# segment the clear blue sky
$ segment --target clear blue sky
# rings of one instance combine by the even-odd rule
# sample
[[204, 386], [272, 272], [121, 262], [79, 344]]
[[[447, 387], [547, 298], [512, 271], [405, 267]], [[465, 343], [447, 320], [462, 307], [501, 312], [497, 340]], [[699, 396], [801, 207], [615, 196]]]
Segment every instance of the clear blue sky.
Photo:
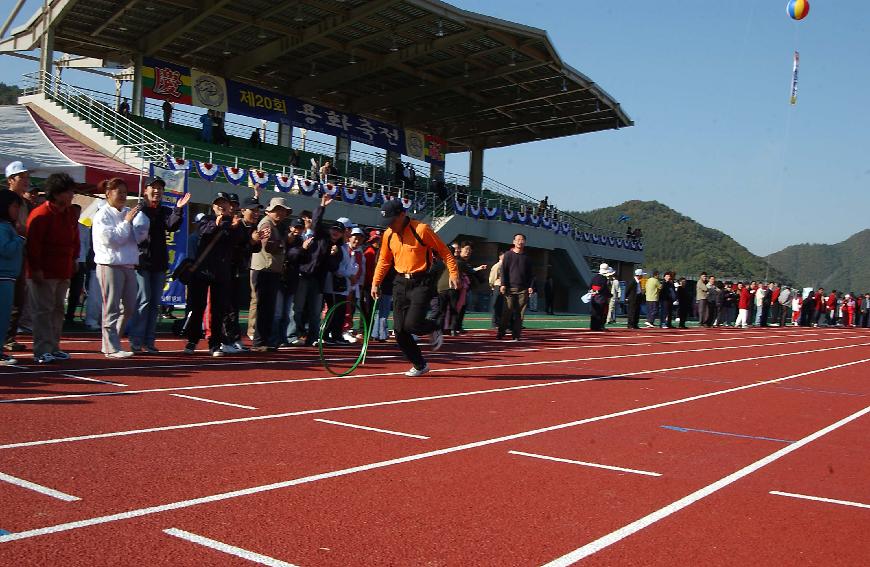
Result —
[[[547, 30], [562, 58], [611, 93], [637, 124], [632, 128], [490, 150], [485, 155], [485, 174], [536, 196], [548, 195], [560, 208], [583, 210], [614, 205], [630, 199], [658, 200], [706, 225], [725, 231], [757, 254], [766, 254], [799, 242], [836, 243], [870, 225], [870, 2], [811, 0], [811, 14], [799, 23], [787, 18], [784, 0], [609, 2], [578, 0], [464, 0], [453, 2], [460, 7]], [[34, 69], [34, 65], [3, 57], [0, 81], [15, 83], [22, 72]], [[798, 105], [788, 105], [793, 53], [797, 47], [801, 54]], [[447, 170], [467, 172], [467, 155], [450, 155]], [[37, 0], [29, 0], [18, 22], [32, 14]], [[13, 0], [0, 0], [0, 16], [6, 17]]]

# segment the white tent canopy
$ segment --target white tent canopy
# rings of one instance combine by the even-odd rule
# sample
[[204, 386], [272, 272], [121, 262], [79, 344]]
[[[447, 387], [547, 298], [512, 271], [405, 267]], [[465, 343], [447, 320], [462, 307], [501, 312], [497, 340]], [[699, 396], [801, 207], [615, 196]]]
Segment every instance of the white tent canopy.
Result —
[[50, 141], [35, 122], [26, 108], [20, 105], [0, 106], [0, 165], [0, 175], [11, 161], [21, 161], [35, 175], [41, 177], [60, 172], [67, 173], [77, 182], [81, 183], [85, 182], [86, 167], [69, 159]]

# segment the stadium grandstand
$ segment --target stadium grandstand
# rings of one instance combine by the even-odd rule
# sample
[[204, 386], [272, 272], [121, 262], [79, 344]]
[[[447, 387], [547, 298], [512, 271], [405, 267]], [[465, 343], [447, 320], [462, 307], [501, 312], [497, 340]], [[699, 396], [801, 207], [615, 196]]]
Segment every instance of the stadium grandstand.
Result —
[[[3, 122], [15, 126], [0, 141], [3, 164], [21, 158], [37, 171], [71, 171], [85, 189], [109, 174], [132, 178], [150, 174], [153, 168], [186, 171], [189, 192], [202, 211], [217, 191], [282, 191], [298, 211], [312, 208], [313, 196], [326, 191], [340, 200], [329, 212], [372, 227], [378, 224], [377, 203], [399, 197], [410, 211], [431, 223], [445, 240], [474, 240], [476, 256], [489, 260], [520, 231], [526, 232], [540, 278], [551, 272], [557, 290], [577, 289], [589, 281], [593, 265], [607, 260], [624, 280], [643, 259], [643, 242], [588, 225], [560, 211], [555, 202], [541, 207], [540, 198], [500, 183], [484, 173], [484, 153], [487, 149], [627, 127], [633, 124], [618, 102], [589, 78], [563, 61], [545, 31], [472, 12], [435, 0], [274, 1], [270, 0], [46, 0], [20, 27], [9, 27], [26, 2], [17, 0], [0, 33], [0, 54], [33, 59], [39, 69], [23, 77], [20, 105], [4, 109]], [[86, 88], [63, 79], [64, 69], [77, 69], [105, 76], [106, 89]], [[456, 175], [444, 169], [448, 155], [469, 152], [469, 172]], [[580, 311], [579, 293], [566, 294], [560, 309]], [[31, 152], [20, 141], [43, 139], [50, 147]]]

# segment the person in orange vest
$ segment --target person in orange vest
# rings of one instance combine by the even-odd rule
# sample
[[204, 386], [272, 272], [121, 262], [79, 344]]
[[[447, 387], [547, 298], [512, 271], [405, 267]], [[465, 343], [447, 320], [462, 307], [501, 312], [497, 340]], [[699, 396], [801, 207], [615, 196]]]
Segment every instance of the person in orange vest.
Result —
[[394, 316], [394, 328], [397, 343], [405, 356], [414, 366], [404, 374], [414, 377], [427, 373], [430, 369], [413, 335], [431, 335], [430, 342], [433, 351], [439, 349], [444, 341], [438, 319], [429, 314], [431, 302], [435, 295], [435, 276], [431, 270], [435, 254], [443, 261], [449, 273], [449, 284], [454, 290], [459, 287], [459, 271], [456, 261], [447, 247], [430, 226], [409, 218], [400, 200], [393, 199], [384, 203], [381, 209], [382, 218], [388, 226], [382, 237], [381, 250], [373, 277], [371, 295], [376, 300], [380, 295], [380, 287], [391, 267], [396, 271], [393, 292]]

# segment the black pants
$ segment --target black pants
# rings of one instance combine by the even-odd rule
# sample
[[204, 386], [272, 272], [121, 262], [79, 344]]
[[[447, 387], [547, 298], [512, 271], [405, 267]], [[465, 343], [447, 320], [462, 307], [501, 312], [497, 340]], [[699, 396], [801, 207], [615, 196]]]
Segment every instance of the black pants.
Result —
[[709, 316], [708, 321], [708, 326], [711, 326], [716, 323], [721, 324], [721, 304], [717, 304], [715, 303], [708, 303]]
[[397, 343], [405, 356], [418, 369], [422, 369], [426, 364], [424, 357], [412, 335], [425, 335], [431, 333], [439, 328], [439, 322], [426, 317], [430, 310], [430, 304], [435, 294], [433, 285], [429, 277], [420, 277], [408, 279], [401, 275], [397, 275], [395, 280], [393, 294], [394, 328]]
[[594, 297], [590, 303], [590, 329], [594, 331], [601, 331], [605, 329], [605, 324], [607, 317], [609, 299], [605, 298], [598, 300]]
[[68, 294], [68, 301], [66, 311], [66, 320], [71, 321], [75, 318], [76, 311], [81, 303], [81, 296], [87, 272], [86, 264], [84, 262], [76, 264], [76, 270], [71, 279]]
[[678, 315], [680, 320], [679, 327], [682, 328], [686, 328], [686, 324], [690, 315], [690, 310], [691, 306], [688, 301], [680, 301], [678, 308]]
[[511, 288], [506, 290], [505, 301], [505, 308], [502, 314], [502, 319], [499, 326], [498, 335], [504, 336], [506, 329], [510, 326], [513, 339], [519, 339], [521, 336], [524, 314], [528, 305], [529, 298], [528, 289], [523, 289]]
[[458, 316], [457, 306], [459, 298], [459, 294], [458, 290], [452, 289], [448, 289], [438, 293], [438, 310], [436, 318], [431, 316], [428, 317], [436, 320], [442, 330], [447, 314], [451, 313], [451, 327], [455, 326], [455, 322]]
[[229, 283], [229, 305], [223, 321], [224, 331], [229, 343], [234, 343], [241, 340], [242, 334], [239, 318], [240, 310], [249, 306], [250, 298], [250, 279], [248, 270], [244, 270], [242, 274], [235, 274]]
[[[329, 328], [324, 330], [324, 339], [341, 340], [343, 333], [343, 325], [345, 320], [346, 308], [340, 308], [333, 313], [329, 322]], [[347, 296], [334, 293], [325, 293], [323, 296], [328, 310], [337, 304], [347, 300]]]
[[635, 299], [628, 302], [628, 328], [632, 328], [636, 329], [639, 328], [640, 308], [641, 307], [639, 299]]
[[659, 301], [659, 308], [660, 322], [662, 327], [672, 327], [672, 317], [673, 305], [671, 301], [667, 300]]
[[764, 327], [768, 326], [768, 320], [770, 308], [770, 304], [763, 304], [761, 307], [761, 316], [759, 322], [760, 326]]
[[211, 332], [208, 343], [210, 349], [215, 350], [227, 341], [223, 332], [223, 321], [229, 305], [229, 281], [218, 281], [211, 284], [194, 279], [187, 289], [187, 303], [190, 313], [187, 323], [187, 341], [196, 344], [203, 336], [203, 318], [207, 301], [210, 305]]
[[253, 343], [254, 347], [267, 346], [277, 346], [268, 343], [272, 334], [273, 320], [275, 315], [277, 296], [281, 283], [281, 273], [264, 270], [252, 270], [252, 282], [257, 299], [257, 312]]
[[545, 300], [546, 302], [546, 313], [552, 315], [554, 314], [554, 294], [551, 292], [546, 294]]
[[492, 315], [492, 326], [497, 327], [500, 323], [502, 315], [505, 305], [505, 301], [504, 297], [497, 288], [492, 292], [496, 295], [493, 302]]

